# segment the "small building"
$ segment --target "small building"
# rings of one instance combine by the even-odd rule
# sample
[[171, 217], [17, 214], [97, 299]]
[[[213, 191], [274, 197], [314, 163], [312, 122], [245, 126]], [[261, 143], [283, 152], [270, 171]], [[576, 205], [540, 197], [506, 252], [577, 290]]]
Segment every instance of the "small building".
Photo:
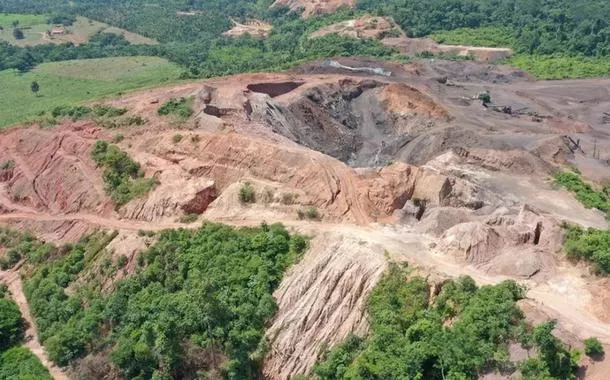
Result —
[[53, 36], [64, 35], [66, 32], [65, 28], [61, 25], [54, 25], [50, 32], [51, 35]]

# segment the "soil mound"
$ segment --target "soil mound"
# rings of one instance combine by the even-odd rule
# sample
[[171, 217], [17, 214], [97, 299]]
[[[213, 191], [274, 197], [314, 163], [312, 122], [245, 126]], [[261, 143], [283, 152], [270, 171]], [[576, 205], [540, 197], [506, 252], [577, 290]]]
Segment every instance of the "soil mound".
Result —
[[286, 6], [295, 11], [301, 11], [304, 18], [316, 15], [335, 12], [338, 9], [342, 7], [354, 7], [355, 3], [355, 0], [276, 0], [272, 6]]
[[99, 128], [88, 124], [68, 126], [47, 130], [33, 128], [13, 129], [1, 133], [0, 140], [0, 160], [7, 169], [2, 171], [2, 185], [0, 189], [0, 197], [4, 198], [5, 208], [27, 208], [55, 213], [64, 213], [84, 211], [106, 214], [112, 211], [112, 206], [104, 192], [102, 178], [90, 157], [91, 147], [101, 132]]
[[264, 375], [271, 379], [287, 379], [299, 374], [306, 374], [315, 362], [322, 347], [331, 346], [342, 341], [351, 333], [363, 335], [369, 327], [364, 314], [367, 296], [379, 279], [387, 265], [382, 247], [366, 243], [357, 239], [331, 234], [324, 234], [315, 238], [304, 258], [290, 270], [274, 295], [278, 302], [278, 311], [267, 331], [267, 336], [270, 342], [270, 350], [264, 364]]
[[224, 36], [231, 37], [240, 37], [245, 35], [249, 35], [256, 38], [263, 38], [267, 37], [270, 33], [272, 29], [272, 25], [259, 20], [253, 20], [243, 24], [231, 19], [234, 26], [229, 30], [223, 33]]
[[544, 215], [528, 206], [522, 206], [518, 214], [497, 212], [487, 217], [480, 217], [473, 221], [457, 224], [447, 230], [442, 234], [437, 248], [439, 252], [455, 256], [462, 261], [483, 268], [490, 273], [508, 275], [516, 277], [529, 278], [544, 270], [553, 270], [556, 253], [560, 252], [563, 232], [559, 223], [548, 215]]
[[364, 39], [369, 38], [381, 40], [388, 36], [399, 37], [406, 35], [399, 26], [390, 18], [366, 15], [358, 19], [347, 20], [324, 27], [311, 34], [313, 38], [321, 37], [333, 33], [351, 37]]

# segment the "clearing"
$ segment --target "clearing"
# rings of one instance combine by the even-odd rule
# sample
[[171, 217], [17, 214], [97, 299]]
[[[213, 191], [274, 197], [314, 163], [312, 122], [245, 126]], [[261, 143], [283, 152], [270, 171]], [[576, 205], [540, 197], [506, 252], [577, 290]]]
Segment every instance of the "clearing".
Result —
[[[76, 22], [71, 26], [66, 26], [57, 30], [63, 30], [63, 33], [51, 34], [50, 30], [54, 27], [47, 22], [48, 17], [44, 15], [14, 14], [0, 15], [0, 24], [4, 29], [0, 31], [0, 39], [18, 46], [31, 46], [41, 44], [55, 43], [57, 44], [70, 42], [76, 44], [82, 44], [87, 42], [94, 34], [103, 32], [123, 35], [131, 44], [157, 44], [155, 40], [143, 36], [126, 30], [80, 16], [76, 17]], [[13, 21], [19, 21], [19, 26], [22, 30], [24, 34], [24, 39], [18, 40], [14, 38], [12, 25]]]
[[[423, 60], [407, 65], [354, 58], [313, 62], [285, 73], [239, 75], [132, 93], [107, 102], [149, 120], [144, 128], [103, 129], [92, 120], [65, 123], [52, 128], [13, 128], [1, 132], [0, 150], [0, 223], [31, 232], [46, 241], [69, 242], [100, 228], [115, 229], [128, 238], [147, 230], [197, 226], [180, 222], [185, 215], [239, 226], [278, 221], [313, 238], [310, 248], [300, 263], [288, 272], [277, 292], [278, 312], [267, 330], [270, 346], [262, 371], [271, 379], [285, 379], [309, 371], [321, 347], [342, 341], [349, 332], [366, 332], [365, 301], [390, 260], [405, 261], [425, 274], [440, 280], [468, 274], [480, 284], [489, 284], [512, 278], [529, 288], [523, 311], [530, 317], [536, 313], [558, 320], [557, 330], [571, 347], [581, 347], [583, 338], [596, 335], [608, 348], [610, 333], [606, 319], [610, 304], [603, 302], [602, 280], [591, 273], [586, 265], [568, 262], [562, 250], [563, 221], [605, 229], [610, 225], [602, 212], [584, 208], [570, 192], [552, 187], [552, 172], [572, 163], [590, 180], [593, 172], [600, 183], [610, 178], [610, 140], [603, 132], [607, 127], [608, 79], [538, 82], [510, 68], [467, 61]], [[89, 156], [96, 139], [111, 140], [121, 133], [117, 146], [139, 164], [147, 177], [156, 177], [159, 183], [151, 192], [116, 209], [103, 190], [102, 174]], [[193, 117], [179, 122], [156, 112], [169, 98], [192, 97]], [[73, 75], [70, 80], [95, 81], [86, 69], [76, 65], [70, 69], [48, 66], [54, 76]], [[136, 250], [117, 240], [114, 253], [133, 261]], [[254, 202], [245, 203], [238, 197], [246, 182], [251, 184]], [[589, 364], [588, 379], [602, 373], [608, 361]], [[491, 101], [483, 105], [477, 95], [489, 90]], [[114, 84], [124, 77], [116, 74], [110, 83]]]
[[[181, 71], [179, 67], [164, 59], [153, 57], [121, 57], [70, 61], [42, 64], [30, 72], [21, 74], [13, 70], [0, 71], [0, 128], [36, 116], [57, 106], [92, 100], [129, 90], [177, 80]], [[37, 81], [41, 88], [39, 96], [35, 96], [30, 90], [31, 81]], [[32, 99], [24, 103], [23, 99]]]

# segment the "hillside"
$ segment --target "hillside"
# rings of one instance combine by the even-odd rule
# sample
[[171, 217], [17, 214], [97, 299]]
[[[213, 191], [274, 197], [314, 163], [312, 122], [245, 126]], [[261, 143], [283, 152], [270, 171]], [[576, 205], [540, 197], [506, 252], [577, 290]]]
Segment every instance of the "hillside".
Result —
[[[173, 379], [580, 379], [605, 380], [610, 370], [610, 292], [610, 136], [610, 71], [606, 2], [551, 0], [543, 4], [526, 1], [447, 0], [271, 1], [228, 0], [198, 1], [4, 0], [0, 7], [0, 126], [0, 379], [168, 380]], [[36, 30], [52, 25], [71, 29], [48, 42]]]
[[[258, 359], [227, 368], [228, 359], [241, 356], [223, 343], [207, 352], [200, 364], [178, 361], [170, 376], [183, 377], [191, 364], [213, 376], [229, 370], [227, 377], [250, 377], [259, 369], [269, 378], [283, 378], [312, 371], [322, 348], [338, 344], [352, 333], [367, 335], [367, 299], [391, 262], [409, 262], [416, 272], [438, 281], [467, 274], [480, 284], [496, 284], [509, 277], [527, 286], [527, 300], [520, 301], [527, 320], [541, 313], [557, 320], [556, 333], [571, 346], [581, 347], [583, 339], [593, 336], [610, 343], [602, 317], [608, 311], [595, 301], [604, 296], [596, 290], [602, 279], [588, 273], [586, 266], [570, 264], [561, 253], [562, 223], [567, 222], [604, 229], [609, 227], [602, 213], [585, 209], [570, 193], [553, 188], [545, 179], [568, 162], [574, 162], [586, 177], [595, 172], [600, 182], [610, 173], [587, 157], [594, 148], [604, 152], [609, 141], [593, 138], [600, 123], [591, 104], [575, 102], [567, 118], [564, 99], [590, 94], [600, 81], [575, 81], [559, 84], [534, 82], [515, 71], [469, 62], [443, 62], [402, 65], [343, 58], [336, 66], [321, 62], [305, 65], [287, 73], [242, 75], [137, 92], [109, 100], [106, 105], [146, 119], [145, 125], [104, 127], [113, 117], [99, 119], [86, 114], [76, 121], [60, 119], [53, 129], [15, 128], [2, 134], [4, 171], [1, 220], [13, 228], [29, 230], [42, 239], [59, 244], [84, 239], [84, 259], [46, 251], [24, 251], [16, 260], [24, 259], [25, 293], [31, 305], [40, 290], [36, 273], [44, 273], [39, 255], [48, 252], [52, 258], [47, 265], [62, 267], [64, 260], [84, 260], [63, 286], [71, 298], [86, 291], [108, 293], [112, 303], [123, 286], [150, 271], [155, 244], [175, 235], [160, 230], [182, 227], [197, 228], [203, 220], [253, 227], [265, 222], [281, 222], [293, 232], [312, 237], [302, 258], [273, 287], [277, 308], [265, 331], [269, 347], [263, 356], [255, 356], [256, 345], [244, 349]], [[96, 308], [85, 307], [66, 325], [47, 320], [42, 308], [31, 311], [51, 360], [66, 368], [66, 376], [95, 378], [109, 372], [115, 378], [157, 374], [166, 354], [153, 355], [151, 364], [128, 367], [120, 340], [102, 345], [87, 344], [102, 330], [78, 327], [89, 317], [104, 323], [107, 314], [93, 314]], [[91, 160], [91, 151], [99, 139], [110, 141], [138, 165], [144, 178], [156, 178], [152, 189], [118, 205], [109, 191], [109, 174]], [[485, 106], [471, 96], [488, 88], [495, 103], [528, 109], [511, 115]], [[190, 98], [191, 116], [159, 115], [158, 110], [179, 97]], [[70, 328], [81, 330], [75, 357], [65, 356], [61, 347], [68, 344]], [[579, 136], [581, 151], [573, 152], [565, 136]], [[606, 363], [582, 360], [593, 375]], [[392, 73], [390, 77], [363, 71], [366, 67]], [[101, 230], [116, 231], [102, 239], [91, 234]], [[141, 261], [140, 252], [147, 247], [154, 247]], [[448, 77], [446, 85], [436, 81], [441, 74]], [[127, 331], [118, 324], [115, 333], [127, 335]], [[127, 319], [130, 308], [115, 315]], [[338, 67], [361, 67], [359, 73]], [[531, 100], [544, 96], [544, 106]], [[185, 327], [185, 335], [197, 331]], [[294, 352], [287, 358], [279, 352]]]
[[[99, 33], [111, 33], [124, 36], [127, 41], [134, 44], [155, 44], [156, 41], [131, 32], [83, 17], [75, 17], [75, 19], [70, 25], [54, 24], [49, 23], [50, 16], [38, 15], [16, 14], [5, 14], [0, 19], [0, 25], [5, 27], [0, 32], [0, 39], [18, 46], [30, 46], [49, 43], [58, 44], [71, 43], [77, 45], [87, 43], [92, 36]], [[23, 38], [17, 39], [12, 31], [8, 26], [18, 22], [18, 26], [23, 32]]]

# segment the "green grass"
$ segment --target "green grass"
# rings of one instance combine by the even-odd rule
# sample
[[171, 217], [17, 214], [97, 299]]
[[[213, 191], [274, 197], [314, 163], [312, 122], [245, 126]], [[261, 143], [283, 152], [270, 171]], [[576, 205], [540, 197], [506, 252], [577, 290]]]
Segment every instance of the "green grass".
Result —
[[499, 27], [483, 27], [479, 28], [463, 28], [450, 31], [440, 31], [433, 33], [430, 37], [439, 43], [453, 45], [463, 45], [485, 47], [511, 47], [515, 45], [514, 39], [510, 34], [508, 29]]
[[[21, 75], [14, 70], [0, 71], [0, 127], [35, 118], [43, 111], [49, 111], [55, 107], [89, 101], [113, 95], [121, 92], [177, 80], [181, 70], [178, 66], [160, 58], [150, 57], [122, 57], [118, 58], [110, 58], [70, 61], [42, 64], [32, 71]], [[30, 83], [35, 80], [40, 84], [40, 96], [35, 96], [30, 89]]]
[[19, 27], [28, 27], [39, 24], [46, 24], [47, 22], [48, 16], [43, 15], [25, 14], [10, 14], [0, 13], [0, 25], [5, 29], [13, 29], [12, 23], [15, 21], [19, 21]]
[[610, 57], [559, 56], [540, 56], [518, 55], [509, 59], [507, 63], [532, 74], [538, 79], [549, 80], [576, 78], [588, 78], [610, 76]]

